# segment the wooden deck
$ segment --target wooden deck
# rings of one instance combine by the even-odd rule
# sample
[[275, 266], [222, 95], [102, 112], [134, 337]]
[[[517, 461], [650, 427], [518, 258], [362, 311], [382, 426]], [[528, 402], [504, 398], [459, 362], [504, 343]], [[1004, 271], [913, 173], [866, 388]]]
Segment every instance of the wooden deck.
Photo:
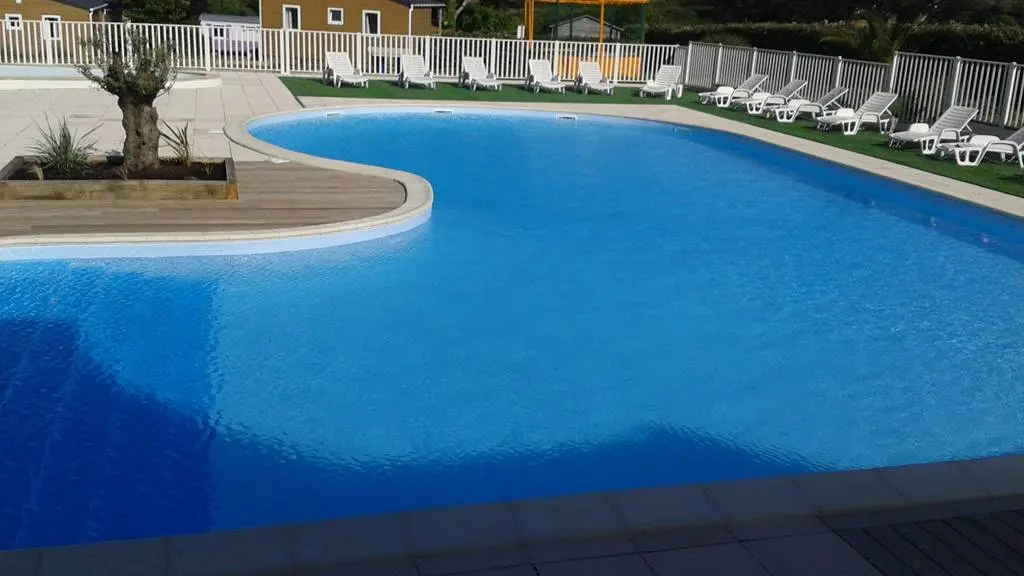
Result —
[[864, 515], [854, 523], [862, 526], [836, 530], [837, 534], [881, 573], [886, 576], [919, 575], [960, 576], [1003, 576], [1024, 575], [1024, 512], [1018, 509], [984, 513], [967, 511], [958, 515], [933, 514], [920, 518], [901, 519], [893, 516], [893, 512], [877, 515]]
[[31, 201], [16, 200], [0, 202], [0, 237], [39, 234], [71, 234], [137, 232], [233, 231], [291, 227], [339, 222], [373, 216], [395, 209], [405, 201], [405, 190], [398, 182], [376, 177], [351, 174], [294, 164], [276, 164], [269, 162], [237, 162], [236, 167], [238, 178], [239, 199], [235, 201]]

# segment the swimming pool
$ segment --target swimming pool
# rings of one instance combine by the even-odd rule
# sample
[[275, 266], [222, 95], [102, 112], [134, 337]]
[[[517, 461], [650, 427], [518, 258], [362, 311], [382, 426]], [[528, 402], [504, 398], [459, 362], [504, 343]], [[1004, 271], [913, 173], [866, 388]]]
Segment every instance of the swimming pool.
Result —
[[189, 532], [431, 507], [647, 486], [938, 461], [1021, 452], [1024, 447], [1024, 306], [1024, 233], [1018, 221], [760, 143], [717, 132], [597, 117], [557, 120], [552, 114], [402, 109], [324, 114], [321, 110], [250, 125], [257, 138], [306, 153], [410, 171], [430, 179], [436, 195], [431, 221], [405, 234], [327, 250], [227, 257], [1, 263], [0, 444], [9, 447], [0, 461], [0, 547], [15, 547]]
[[[0, 65], [0, 90], [45, 89], [72, 89], [89, 88], [93, 85], [87, 80], [73, 67], [45, 65]], [[216, 87], [221, 85], [221, 78], [215, 74], [181, 71], [177, 75], [173, 88], [201, 88]]]

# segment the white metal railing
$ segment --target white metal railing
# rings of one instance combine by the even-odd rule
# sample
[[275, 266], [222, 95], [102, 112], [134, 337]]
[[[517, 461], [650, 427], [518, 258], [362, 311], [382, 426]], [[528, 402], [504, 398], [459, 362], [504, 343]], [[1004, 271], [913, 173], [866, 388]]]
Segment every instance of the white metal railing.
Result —
[[375, 78], [396, 77], [400, 54], [421, 53], [439, 79], [457, 79], [463, 55], [480, 56], [500, 80], [525, 80], [528, 59], [541, 58], [551, 60], [554, 70], [566, 80], [575, 77], [580, 61], [597, 61], [608, 78], [617, 83], [641, 83], [653, 77], [661, 64], [674, 64], [684, 67], [684, 86], [702, 88], [735, 84], [755, 72], [769, 75], [762, 89], [773, 91], [796, 77], [809, 82], [801, 94], [812, 99], [839, 85], [850, 89], [842, 103], [855, 107], [876, 90], [888, 89], [900, 94], [899, 116], [906, 121], [931, 120], [952, 104], [979, 107], [979, 122], [1012, 127], [1024, 125], [1024, 65], [899, 52], [889, 64], [822, 55], [693, 42], [686, 46], [428, 36], [390, 35], [247, 28], [214, 30], [209, 27], [185, 25], [23, 21], [17, 28], [7, 25], [0, 28], [0, 64], [67, 65], [93, 64], [96, 55], [86, 41], [102, 35], [112, 40], [107, 45], [122, 46], [129, 25], [150, 40], [172, 47], [174, 64], [181, 69], [262, 71], [286, 74], [318, 74], [323, 70], [326, 51], [348, 51], [358, 69]]
[[900, 118], [907, 121], [933, 120], [949, 105], [965, 105], [979, 108], [978, 122], [1009, 127], [1024, 126], [1024, 65], [909, 53], [896, 53], [892, 64], [845, 59], [839, 57], [694, 42], [687, 47], [686, 82], [687, 87], [710, 88], [720, 85], [734, 85], [753, 73], [767, 74], [770, 78], [762, 87], [770, 92], [795, 77], [806, 80], [808, 84], [801, 94], [813, 98], [836, 86], [844, 86], [850, 89], [843, 103], [855, 106], [864, 101], [874, 91], [887, 89], [900, 94]]

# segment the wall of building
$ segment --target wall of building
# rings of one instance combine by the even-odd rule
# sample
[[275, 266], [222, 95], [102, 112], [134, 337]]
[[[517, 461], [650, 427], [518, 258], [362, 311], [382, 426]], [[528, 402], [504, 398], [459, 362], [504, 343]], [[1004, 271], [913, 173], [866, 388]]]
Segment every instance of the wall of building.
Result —
[[[60, 16], [63, 21], [89, 21], [89, 11], [50, 0], [22, 0], [20, 4], [13, 0], [0, 0], [0, 17], [9, 14], [20, 14], [23, 20], [41, 20], [44, 15]], [[94, 13], [94, 21], [102, 21], [102, 14]]]
[[[402, 4], [388, 0], [261, 0], [261, 23], [264, 28], [282, 28], [283, 5], [300, 5], [300, 27], [304, 30], [310, 30], [344, 32], [362, 32], [362, 11], [367, 10], [380, 11], [381, 34], [407, 34], [409, 23], [409, 8]], [[437, 28], [431, 24], [431, 10], [427, 8], [416, 8], [413, 12], [413, 35], [429, 35], [437, 32]], [[328, 24], [328, 8], [342, 8], [344, 12], [344, 25]]]

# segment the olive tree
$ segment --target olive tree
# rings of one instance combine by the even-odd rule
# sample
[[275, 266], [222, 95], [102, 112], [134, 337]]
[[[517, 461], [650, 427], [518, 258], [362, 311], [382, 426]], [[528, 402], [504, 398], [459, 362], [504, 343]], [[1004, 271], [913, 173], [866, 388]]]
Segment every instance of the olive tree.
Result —
[[176, 74], [171, 64], [171, 53], [166, 47], [145, 37], [136, 29], [126, 26], [124, 36], [101, 33], [85, 42], [95, 55], [93, 65], [80, 65], [76, 68], [85, 77], [107, 92], [117, 97], [118, 105], [122, 113], [122, 123], [125, 133], [125, 139], [123, 147], [124, 167], [128, 174], [157, 168], [160, 162], [159, 157], [160, 133], [158, 123], [158, 114], [154, 106], [155, 99], [170, 89]]

